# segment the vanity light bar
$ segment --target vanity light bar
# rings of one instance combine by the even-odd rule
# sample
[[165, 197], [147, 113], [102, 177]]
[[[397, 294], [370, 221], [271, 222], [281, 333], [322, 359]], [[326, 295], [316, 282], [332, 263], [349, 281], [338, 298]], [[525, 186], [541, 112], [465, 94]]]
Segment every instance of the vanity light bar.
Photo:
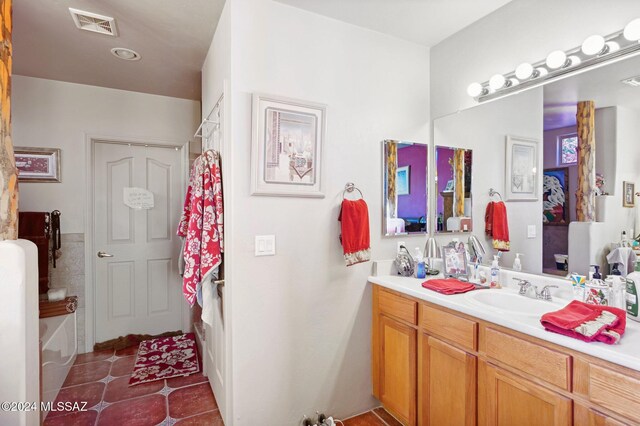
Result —
[[468, 86], [467, 93], [477, 101], [481, 102], [500, 97], [510, 93], [537, 86], [569, 74], [629, 56], [640, 54], [640, 17], [627, 24], [624, 29], [605, 37], [598, 35], [593, 35], [584, 40], [582, 45], [567, 51], [557, 50], [550, 53], [545, 59], [532, 64], [526, 62], [517, 66], [515, 70], [506, 74], [496, 74], [484, 83], [473, 83]]

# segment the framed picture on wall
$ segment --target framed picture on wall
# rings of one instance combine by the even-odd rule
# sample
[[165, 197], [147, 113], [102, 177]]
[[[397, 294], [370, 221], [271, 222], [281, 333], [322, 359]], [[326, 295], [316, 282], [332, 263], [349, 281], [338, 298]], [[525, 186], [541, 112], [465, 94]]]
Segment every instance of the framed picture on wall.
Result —
[[570, 220], [569, 215], [568, 178], [568, 168], [564, 168], [548, 169], [543, 171], [543, 225], [562, 225], [567, 226]]
[[623, 181], [623, 207], [635, 207], [635, 183], [627, 181]]
[[18, 180], [21, 182], [61, 182], [61, 174], [60, 149], [48, 148], [14, 147], [14, 152], [16, 164], [18, 171]]
[[396, 172], [396, 181], [397, 195], [410, 195], [410, 166], [405, 166], [403, 167], [399, 167]]
[[324, 197], [322, 182], [322, 161], [326, 124], [326, 105], [264, 94], [253, 94], [253, 128], [251, 160], [251, 195], [310, 197]]
[[538, 179], [538, 141], [531, 139], [508, 135], [506, 139], [506, 173], [505, 177], [506, 195], [506, 200], [513, 201], [535, 201], [539, 198], [537, 193]]

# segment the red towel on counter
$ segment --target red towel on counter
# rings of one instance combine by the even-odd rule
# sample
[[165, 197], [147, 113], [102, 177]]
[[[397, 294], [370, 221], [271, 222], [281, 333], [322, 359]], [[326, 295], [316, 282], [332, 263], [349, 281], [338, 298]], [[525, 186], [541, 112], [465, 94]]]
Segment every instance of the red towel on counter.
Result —
[[368, 208], [366, 203], [363, 199], [353, 200], [344, 199], [342, 203], [341, 209], [338, 220], [341, 222], [341, 242], [343, 247], [344, 257], [347, 266], [349, 266], [370, 260], [370, 242], [369, 223]]
[[426, 281], [421, 284], [424, 288], [438, 292], [443, 294], [448, 295], [463, 293], [476, 289], [475, 285], [470, 283], [461, 281], [453, 278], [447, 279], [434, 279]]
[[509, 231], [506, 205], [502, 201], [498, 202], [490, 202], [487, 206], [485, 214], [485, 233], [493, 239], [493, 248], [500, 251], [510, 251], [510, 246]]
[[575, 300], [561, 310], [544, 314], [540, 321], [546, 330], [554, 332], [582, 340], [587, 342], [598, 341], [608, 344], [614, 344], [618, 342], [624, 333], [626, 325], [626, 312], [622, 309], [605, 306], [588, 304]]

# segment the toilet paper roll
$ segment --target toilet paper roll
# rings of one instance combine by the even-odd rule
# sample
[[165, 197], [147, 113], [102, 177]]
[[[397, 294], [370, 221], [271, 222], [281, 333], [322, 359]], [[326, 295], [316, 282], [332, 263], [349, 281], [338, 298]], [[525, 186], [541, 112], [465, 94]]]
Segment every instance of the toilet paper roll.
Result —
[[49, 289], [47, 293], [49, 302], [50, 301], [57, 301], [65, 299], [67, 293], [67, 289], [65, 288], [57, 288], [55, 289]]

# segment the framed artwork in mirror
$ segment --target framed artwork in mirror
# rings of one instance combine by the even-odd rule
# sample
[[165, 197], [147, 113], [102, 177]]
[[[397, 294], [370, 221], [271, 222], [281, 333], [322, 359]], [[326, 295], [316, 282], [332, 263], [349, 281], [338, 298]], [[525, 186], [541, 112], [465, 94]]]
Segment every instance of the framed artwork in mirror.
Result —
[[419, 143], [389, 139], [382, 142], [383, 171], [383, 236], [395, 236], [411, 234], [428, 233], [428, 145]]
[[569, 215], [568, 177], [569, 173], [568, 168], [563, 168], [547, 169], [543, 171], [543, 225], [559, 225], [568, 226], [570, 220]]
[[21, 182], [61, 182], [61, 174], [60, 149], [48, 148], [14, 147], [14, 151], [16, 166], [19, 170], [18, 179]]
[[630, 208], [635, 207], [635, 183], [627, 181], [623, 181], [623, 207], [627, 207]]
[[322, 166], [323, 147], [326, 125], [326, 105], [276, 96], [260, 94], [253, 94], [253, 118], [251, 164], [251, 195], [307, 197], [324, 197], [322, 182]]
[[537, 190], [538, 182], [538, 141], [531, 139], [508, 135], [506, 139], [506, 173], [505, 180], [506, 192], [506, 200], [513, 201], [536, 201], [538, 198]]

